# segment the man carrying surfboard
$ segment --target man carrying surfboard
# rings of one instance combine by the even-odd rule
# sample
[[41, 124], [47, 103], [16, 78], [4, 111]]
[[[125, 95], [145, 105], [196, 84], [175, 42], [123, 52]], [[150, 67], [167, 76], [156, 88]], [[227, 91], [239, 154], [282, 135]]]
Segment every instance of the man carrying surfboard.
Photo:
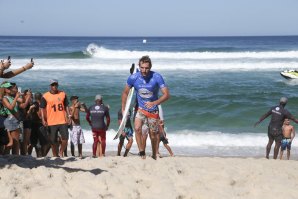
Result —
[[[128, 95], [131, 88], [134, 87], [136, 91], [137, 99], [138, 106], [134, 124], [135, 124], [136, 139], [140, 155], [144, 160], [146, 156], [145, 151], [145, 146], [142, 142], [142, 126], [145, 121], [147, 121], [149, 126], [149, 133], [151, 141], [152, 151], [152, 158], [156, 160], [157, 150], [157, 137], [159, 121], [158, 105], [168, 100], [170, 96], [168, 88], [164, 81], [162, 76], [158, 73], [151, 71], [152, 64], [151, 60], [148, 56], [144, 56], [139, 59], [139, 67], [140, 71], [133, 74], [128, 77], [127, 83], [122, 93], [122, 112], [124, 112], [125, 107]], [[158, 95], [160, 89], [163, 94], [159, 97]]]

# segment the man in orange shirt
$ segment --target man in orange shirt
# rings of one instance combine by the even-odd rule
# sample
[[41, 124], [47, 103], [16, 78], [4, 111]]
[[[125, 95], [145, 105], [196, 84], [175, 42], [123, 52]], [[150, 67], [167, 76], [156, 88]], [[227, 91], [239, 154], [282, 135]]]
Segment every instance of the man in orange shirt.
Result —
[[69, 111], [68, 104], [69, 104], [65, 92], [58, 90], [58, 81], [54, 79], [50, 81], [50, 91], [46, 92], [43, 96], [41, 100], [40, 106], [41, 110], [42, 122], [44, 126], [48, 127], [50, 140], [53, 154], [54, 157], [58, 157], [57, 148], [58, 136], [58, 132], [60, 132], [62, 142], [61, 143], [61, 147], [59, 153], [60, 157], [63, 157], [63, 151], [67, 148], [68, 138], [68, 125], [71, 116]]

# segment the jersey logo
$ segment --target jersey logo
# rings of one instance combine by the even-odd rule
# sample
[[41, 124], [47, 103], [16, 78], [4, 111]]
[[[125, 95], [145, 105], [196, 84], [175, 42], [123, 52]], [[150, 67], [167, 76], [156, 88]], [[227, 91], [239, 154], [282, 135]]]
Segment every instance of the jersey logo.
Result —
[[139, 95], [143, 98], [151, 98], [153, 96], [153, 92], [150, 91], [144, 88], [140, 88], [142, 89], [138, 89], [140, 90], [138, 91]]
[[278, 107], [276, 107], [276, 111], [279, 111], [281, 109]]
[[95, 106], [95, 110], [99, 110], [100, 108], [100, 106]]
[[61, 101], [61, 99], [62, 98], [58, 97], [58, 101]]

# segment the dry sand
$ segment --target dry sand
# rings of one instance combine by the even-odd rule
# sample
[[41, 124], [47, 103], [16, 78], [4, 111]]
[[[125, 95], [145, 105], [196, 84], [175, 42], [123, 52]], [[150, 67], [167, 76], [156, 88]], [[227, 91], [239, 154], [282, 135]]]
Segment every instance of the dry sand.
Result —
[[271, 160], [260, 158], [228, 158], [206, 157], [166, 157], [156, 160], [148, 157], [145, 161], [136, 156], [122, 157], [111, 156], [98, 159], [87, 157], [83, 159], [73, 158], [51, 158], [37, 159], [30, 157], [5, 156], [0, 158], [0, 198], [40, 199], [69, 198], [126, 198], [130, 199], [137, 198], [151, 199], [153, 198], [168, 199], [180, 198], [211, 199], [216, 198], [220, 199], [225, 198], [231, 199], [235, 198], [266, 199], [282, 198], [291, 199], [298, 198], [298, 162], [294, 160], [287, 161]]

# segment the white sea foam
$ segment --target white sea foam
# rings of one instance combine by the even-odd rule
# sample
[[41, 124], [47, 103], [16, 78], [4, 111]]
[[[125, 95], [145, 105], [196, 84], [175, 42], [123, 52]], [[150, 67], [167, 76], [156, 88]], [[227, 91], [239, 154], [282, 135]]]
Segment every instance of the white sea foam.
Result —
[[[266, 147], [268, 140], [266, 133], [262, 134], [250, 133], [245, 133], [245, 132], [238, 134], [215, 132], [217, 131], [202, 132], [187, 130], [176, 132], [168, 132], [167, 136], [169, 141], [169, 144], [177, 155], [204, 155], [211, 156], [209, 155], [220, 156], [264, 156], [265, 145]], [[118, 140], [112, 140], [116, 133], [116, 131], [112, 129], [107, 132], [107, 146], [106, 150], [111, 151], [117, 151]], [[92, 135], [90, 130], [84, 130], [86, 142], [84, 145], [84, 151], [92, 151], [92, 146], [93, 140]], [[135, 153], [139, 152], [138, 151], [135, 141], [130, 152]], [[298, 143], [293, 142], [292, 147], [294, 151], [298, 151]], [[147, 150], [151, 152], [151, 146], [149, 138], [147, 140]], [[161, 143], [161, 153], [167, 153]]]
[[189, 60], [196, 59], [200, 60], [205, 59], [241, 59], [245, 58], [264, 59], [298, 58], [298, 51], [285, 51], [253, 52], [248, 51], [244, 52], [170, 52], [148, 51], [140, 51], [118, 50], [113, 50], [107, 49], [103, 47], [98, 46], [95, 44], [89, 44], [86, 49], [86, 53], [94, 57], [108, 59], [137, 59], [144, 55], [150, 55], [154, 59], [191, 59]]
[[[144, 55], [148, 55], [152, 58], [154, 70], [176, 70], [180, 69], [187, 70], [265, 70], [276, 69], [280, 70], [296, 68], [298, 67], [298, 51], [251, 52], [170, 52], [146, 51], [113, 50], [98, 46], [95, 44], [90, 44], [83, 53], [90, 55], [90, 58], [74, 59], [56, 59], [36, 58], [33, 70], [68, 70], [72, 69], [79, 70], [104, 70], [108, 71], [113, 70], [126, 70], [133, 63], [138, 63], [139, 58]], [[23, 65], [29, 60], [21, 59], [14, 59], [12, 68]]]

